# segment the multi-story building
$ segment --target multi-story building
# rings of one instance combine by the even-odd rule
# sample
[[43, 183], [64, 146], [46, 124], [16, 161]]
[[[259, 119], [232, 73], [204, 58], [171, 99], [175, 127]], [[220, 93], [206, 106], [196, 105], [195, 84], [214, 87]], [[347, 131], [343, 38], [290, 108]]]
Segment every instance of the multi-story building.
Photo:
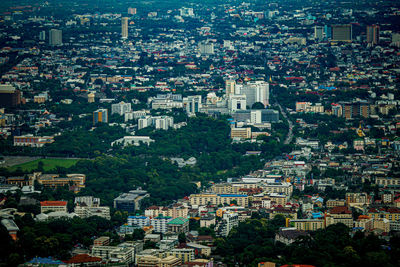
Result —
[[226, 80], [225, 83], [225, 94], [227, 97], [231, 95], [234, 95], [235, 93], [235, 88], [236, 84], [235, 80]]
[[297, 230], [302, 231], [315, 231], [319, 229], [324, 229], [325, 227], [325, 225], [324, 220], [320, 219], [297, 219], [295, 220], [290, 220], [290, 224], [294, 226]]
[[185, 233], [185, 234], [189, 232], [189, 221], [187, 218], [177, 217], [177, 218], [170, 220], [167, 224], [168, 231], [174, 233]]
[[377, 177], [375, 181], [375, 184], [379, 185], [378, 186], [390, 188], [399, 188], [400, 186], [400, 178], [398, 177]]
[[222, 220], [218, 222], [215, 228], [217, 235], [222, 236], [228, 236], [230, 231], [239, 224], [239, 217], [238, 213], [230, 211], [226, 211], [228, 212], [224, 212], [222, 216]]
[[41, 213], [52, 211], [58, 212], [59, 211], [63, 212], [67, 212], [67, 201], [44, 201], [40, 202], [41, 209]]
[[11, 107], [15, 107], [21, 104], [21, 92], [18, 90], [13, 86], [9, 84], [1, 84], [0, 87], [0, 107], [4, 107], [6, 108]]
[[368, 25], [366, 31], [366, 37], [367, 43], [373, 44], [375, 45], [379, 43], [380, 27], [377, 25]]
[[137, 189], [139, 190], [132, 190], [127, 193], [123, 193], [118, 197], [114, 199], [114, 208], [130, 212], [133, 212], [140, 209], [140, 204], [143, 199], [150, 196], [145, 190]]
[[145, 226], [149, 226], [150, 224], [150, 218], [146, 216], [128, 216], [127, 223], [131, 226], [135, 225], [141, 227], [141, 228]]
[[125, 114], [126, 113], [131, 112], [131, 103], [126, 103], [122, 101], [122, 102], [116, 104], [112, 104], [111, 109], [111, 114], [116, 114], [114, 113], [121, 115], [121, 116]]
[[[353, 228], [353, 223], [352, 213], [348, 208], [347, 206], [338, 206], [330, 209], [327, 215], [327, 217], [331, 217], [333, 220], [334, 221], [331, 220], [329, 224], [340, 223], [342, 223], [346, 225], [347, 227], [352, 228]], [[329, 221], [327, 220], [326, 220], [327, 222]]]
[[175, 257], [179, 259], [183, 262], [189, 262], [195, 259], [195, 250], [191, 248], [177, 248], [175, 249], [170, 250], [172, 251], [167, 251], [166, 254], [167, 256], [171, 256]]
[[29, 135], [26, 135], [22, 136], [14, 136], [14, 143], [13, 141], [14, 146], [26, 146], [38, 148], [38, 147], [42, 147], [46, 144], [50, 144], [54, 142], [54, 137], [52, 136], [37, 136]]
[[96, 125], [98, 123], [108, 123], [108, 110], [106, 109], [99, 109], [93, 112], [93, 125]]
[[193, 194], [189, 196], [190, 202], [191, 205], [201, 206], [211, 204], [211, 205], [228, 204], [228, 205], [236, 202], [237, 205], [243, 207], [248, 207], [248, 196], [243, 194], [244, 195], [236, 194]]
[[168, 230], [168, 222], [172, 220], [172, 217], [166, 216], [157, 216], [159, 217], [152, 218], [151, 221], [151, 225], [153, 226], [154, 232], [159, 233], [166, 233]]
[[345, 24], [343, 25], [333, 25], [331, 26], [332, 34], [332, 41], [338, 41], [347, 42], [351, 42], [352, 40], [352, 25], [350, 24]]
[[109, 220], [111, 218], [110, 213], [110, 208], [106, 206], [98, 207], [90, 207], [77, 205], [74, 210], [74, 211], [78, 216], [82, 218], [86, 218], [90, 217], [95, 216], [101, 217]]
[[346, 193], [346, 205], [350, 207], [356, 206], [360, 206], [369, 205], [371, 201], [371, 197], [366, 193]]
[[93, 241], [93, 245], [96, 246], [108, 246], [110, 242], [110, 237], [106, 236], [102, 236], [98, 238]]
[[55, 29], [51, 29], [49, 32], [49, 44], [52, 46], [62, 45], [62, 31], [60, 30]]
[[202, 99], [201, 95], [193, 95], [195, 96], [190, 96], [183, 98], [183, 107], [189, 115], [195, 114], [195, 113], [199, 112], [202, 107]]
[[61, 187], [68, 185], [70, 186], [70, 190], [75, 191], [73, 192], [78, 192], [83, 188], [85, 188], [85, 180], [86, 176], [83, 174], [67, 174], [63, 177], [58, 174], [48, 174], [34, 173], [34, 178], [38, 183], [44, 185], [42, 186], [54, 188]]
[[326, 206], [327, 208], [331, 208], [335, 207], [344, 206], [346, 205], [346, 201], [345, 200], [337, 199], [329, 199], [328, 201], [327, 199]]
[[250, 127], [245, 127], [243, 128], [231, 128], [231, 138], [234, 138], [247, 139], [251, 138], [251, 134], [252, 132]]
[[128, 38], [128, 22], [129, 18], [127, 17], [122, 17], [121, 22], [121, 37], [124, 39]]
[[258, 102], [262, 103], [265, 107], [269, 105], [269, 83], [268, 83], [264, 81], [256, 81], [254, 82], [249, 82], [246, 84], [241, 84], [236, 86], [235, 88], [236, 94], [243, 95], [247, 96], [246, 97], [246, 105], [250, 107], [255, 103]]

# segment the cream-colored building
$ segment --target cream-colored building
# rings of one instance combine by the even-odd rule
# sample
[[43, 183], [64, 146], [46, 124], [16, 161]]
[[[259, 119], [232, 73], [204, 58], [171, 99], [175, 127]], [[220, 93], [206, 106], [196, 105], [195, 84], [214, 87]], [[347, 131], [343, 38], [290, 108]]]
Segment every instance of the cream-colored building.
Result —
[[246, 127], [242, 128], [232, 128], [231, 131], [231, 138], [236, 138], [247, 139], [251, 138], [251, 136], [252, 132], [250, 127]]
[[203, 194], [193, 194], [189, 197], [191, 206], [192, 205], [199, 206], [211, 204], [212, 205], [219, 205], [230, 204], [236, 202], [238, 206], [244, 207], [248, 207], [249, 201], [249, 199], [247, 195], [234, 194], [213, 194], [205, 193]]

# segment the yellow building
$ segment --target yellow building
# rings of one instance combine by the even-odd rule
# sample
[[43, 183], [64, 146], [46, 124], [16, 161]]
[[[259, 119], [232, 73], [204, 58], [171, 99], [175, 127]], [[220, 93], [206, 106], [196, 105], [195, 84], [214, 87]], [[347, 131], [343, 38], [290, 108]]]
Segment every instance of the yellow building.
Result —
[[231, 131], [231, 138], [238, 138], [247, 139], [251, 138], [251, 136], [252, 132], [250, 127], [247, 127], [243, 128], [232, 128]]
[[290, 222], [297, 230], [302, 231], [315, 231], [319, 229], [323, 229], [325, 228], [325, 224], [324, 220], [316, 219], [299, 219], [295, 220], [290, 220]]

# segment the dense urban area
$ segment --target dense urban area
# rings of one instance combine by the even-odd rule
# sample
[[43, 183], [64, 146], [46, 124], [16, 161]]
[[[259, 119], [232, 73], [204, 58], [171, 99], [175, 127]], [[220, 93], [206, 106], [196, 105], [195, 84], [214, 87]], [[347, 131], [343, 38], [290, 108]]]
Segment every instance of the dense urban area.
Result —
[[233, 1], [221, 0], [138, 0], [2, 0], [0, 7], [0, 266], [70, 266], [211, 267], [218, 266], [297, 267], [400, 266], [400, 2], [393, 0], [331, 0], [325, 1], [307, 0]]

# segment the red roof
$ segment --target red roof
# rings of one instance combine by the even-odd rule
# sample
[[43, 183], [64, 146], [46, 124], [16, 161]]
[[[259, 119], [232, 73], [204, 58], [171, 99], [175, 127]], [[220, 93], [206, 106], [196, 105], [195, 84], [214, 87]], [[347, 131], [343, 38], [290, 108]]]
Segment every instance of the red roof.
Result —
[[44, 201], [40, 202], [40, 205], [43, 206], [66, 206], [67, 204], [67, 202], [65, 201]]
[[336, 206], [338, 207], [333, 207], [330, 211], [331, 214], [351, 214], [351, 211], [347, 208], [349, 207], [343, 206]]
[[98, 262], [100, 262], [102, 261], [102, 258], [98, 257], [94, 257], [90, 256], [87, 254], [78, 254], [74, 256], [69, 260], [64, 262], [68, 264], [79, 263]]

